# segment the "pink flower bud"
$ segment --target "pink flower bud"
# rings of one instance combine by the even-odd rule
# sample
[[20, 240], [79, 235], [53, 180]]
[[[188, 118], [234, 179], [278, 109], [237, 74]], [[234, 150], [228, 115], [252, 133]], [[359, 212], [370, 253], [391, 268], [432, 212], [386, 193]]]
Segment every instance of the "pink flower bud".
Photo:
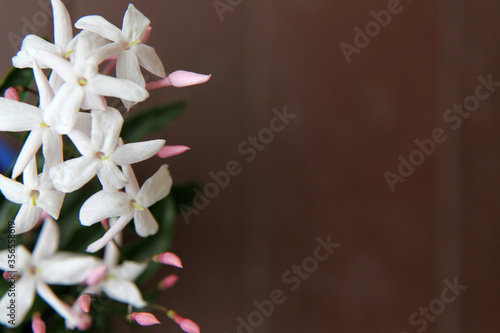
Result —
[[19, 275], [9, 272], [10, 271], [5, 271], [2, 275], [4, 279], [12, 283], [13, 282], [17, 281], [19, 279]]
[[4, 97], [11, 100], [20, 101], [20, 98], [18, 92], [14, 87], [9, 87], [11, 88], [6, 89], [4, 95]]
[[173, 253], [169, 252], [165, 252], [165, 253], [160, 254], [153, 257], [153, 260], [162, 264], [169, 265], [177, 267], [182, 268], [182, 263], [179, 257]]
[[103, 220], [102, 219], [101, 223], [107, 231], [109, 228], [109, 219], [107, 218]]
[[160, 322], [153, 314], [144, 312], [136, 313], [135, 312], [128, 315], [129, 318], [137, 323], [142, 326], [150, 326], [158, 324], [162, 324]]
[[177, 275], [171, 274], [173, 275], [169, 275], [162, 280], [158, 285], [158, 288], [162, 290], [164, 290], [170, 288], [175, 285], [179, 278]]
[[157, 89], [169, 86], [179, 87], [183, 87], [195, 85], [204, 83], [208, 81], [211, 77], [211, 75], [205, 75], [187, 71], [179, 70], [172, 73], [164, 79], [158, 81], [150, 82], [146, 84], [146, 90], [152, 90]]
[[77, 326], [78, 330], [83, 331], [84, 331], [90, 328], [92, 324], [92, 318], [91, 316], [87, 314], [81, 313], [78, 317], [78, 321]]
[[183, 319], [180, 323], [180, 325], [181, 329], [188, 333], [200, 333], [200, 327], [190, 319]]
[[39, 314], [37, 312], [32, 318], [32, 329], [34, 333], [45, 333], [46, 331], [46, 326], [43, 320], [41, 319]]
[[165, 146], [160, 149], [157, 154], [160, 158], [166, 158], [178, 155], [190, 149], [189, 147], [180, 145], [181, 146]]
[[141, 38], [141, 43], [146, 44], [149, 39], [152, 33], [152, 27], [150, 26], [149, 25]]
[[107, 265], [101, 265], [91, 271], [87, 277], [86, 281], [85, 282], [87, 285], [92, 286], [99, 284], [106, 276], [108, 271], [108, 269]]
[[90, 311], [91, 297], [87, 294], [82, 294], [78, 299], [78, 304], [80, 308], [83, 312], [87, 313]]

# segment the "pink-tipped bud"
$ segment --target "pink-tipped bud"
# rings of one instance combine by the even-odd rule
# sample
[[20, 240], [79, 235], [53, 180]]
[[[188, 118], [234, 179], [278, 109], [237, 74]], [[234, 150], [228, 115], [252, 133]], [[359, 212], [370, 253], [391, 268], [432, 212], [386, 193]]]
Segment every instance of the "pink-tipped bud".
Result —
[[183, 319], [179, 324], [181, 329], [188, 333], [200, 333], [200, 327], [190, 319]]
[[103, 220], [102, 219], [101, 223], [106, 230], [110, 229], [109, 228], [109, 219], [107, 218]]
[[90, 295], [86, 294], [82, 294], [78, 299], [78, 304], [80, 308], [83, 312], [88, 313], [90, 310], [91, 299]]
[[141, 38], [141, 43], [146, 44], [149, 39], [151, 35], [152, 31], [152, 27], [150, 26], [149, 25]]
[[171, 274], [173, 275], [169, 275], [162, 280], [158, 285], [158, 289], [163, 290], [173, 287], [175, 285], [179, 278], [177, 275]]
[[157, 154], [160, 158], [166, 158], [178, 155], [183, 153], [188, 150], [190, 150], [190, 148], [186, 146], [178, 145], [180, 146], [165, 146], [160, 149]]
[[187, 71], [179, 70], [172, 73], [164, 79], [157, 81], [151, 82], [146, 84], [146, 90], [152, 90], [157, 89], [169, 86], [180, 87], [184, 87], [201, 84], [207, 82], [211, 77], [211, 75], [205, 75]]
[[162, 324], [160, 322], [153, 314], [144, 312], [136, 313], [135, 312], [130, 314], [127, 317], [132, 320], [138, 323], [139, 325], [144, 326], [150, 326], [158, 324]]
[[100, 265], [91, 271], [87, 277], [86, 281], [85, 282], [87, 285], [92, 286], [99, 284], [106, 276], [108, 271], [108, 269], [107, 265]]
[[46, 326], [43, 320], [41, 319], [39, 314], [37, 312], [32, 318], [32, 329], [34, 333], [45, 333], [46, 331]]
[[169, 252], [165, 252], [165, 253], [160, 254], [153, 257], [153, 260], [162, 264], [174, 266], [179, 268], [183, 268], [182, 263], [179, 257], [173, 253]]
[[92, 326], [92, 318], [90, 315], [82, 313], [80, 313], [80, 315], [78, 317], [78, 321], [77, 326], [78, 330], [83, 331], [87, 330], [88, 329]]
[[13, 282], [17, 281], [19, 279], [19, 275], [13, 273], [8, 271], [5, 271], [2, 275], [4, 279], [12, 283]]
[[13, 87], [9, 87], [11, 88], [6, 89], [4, 95], [4, 97], [11, 100], [20, 101], [20, 99], [18, 91]]

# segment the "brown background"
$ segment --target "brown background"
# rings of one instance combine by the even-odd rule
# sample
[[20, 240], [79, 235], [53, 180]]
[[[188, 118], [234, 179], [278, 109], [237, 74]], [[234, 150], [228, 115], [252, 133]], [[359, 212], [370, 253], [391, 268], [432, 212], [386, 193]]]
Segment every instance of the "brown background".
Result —
[[[192, 151], [168, 161], [176, 182], [194, 179], [209, 183], [209, 172], [223, 170], [230, 159], [240, 162], [243, 171], [188, 224], [179, 219], [173, 250], [181, 256], [185, 265], [178, 285], [165, 293], [163, 304], [196, 321], [204, 332], [237, 332], [237, 317], [247, 317], [255, 308], [252, 301], [268, 299], [272, 289], [282, 289], [287, 299], [254, 332], [417, 332], [408, 322], [408, 316], [441, 296], [445, 279], [469, 286], [425, 331], [430, 333], [499, 332], [500, 272], [498, 262], [500, 163], [500, 92], [495, 92], [455, 131], [441, 119], [446, 110], [475, 92], [479, 74], [500, 81], [500, 2], [492, 0], [402, 1], [403, 11], [392, 17], [392, 21], [348, 64], [339, 47], [340, 42], [353, 43], [355, 26], [362, 27], [373, 19], [369, 11], [386, 9], [389, 1], [329, 0], [244, 0], [220, 20], [210, 0], [137, 0], [133, 4], [151, 19], [154, 32], [149, 44], [156, 48], [168, 72], [181, 69], [214, 74], [206, 85], [181, 89], [167, 89], [152, 94], [151, 104], [183, 98], [189, 103], [189, 111], [162, 135], [169, 143], [190, 145]], [[392, 193], [383, 176], [386, 171], [396, 172], [399, 154], [407, 157], [416, 147], [414, 140], [428, 138], [436, 127], [443, 128], [448, 139]], [[0, 67], [6, 69], [15, 52], [7, 39], [8, 31], [22, 36], [23, 16], [32, 22], [33, 14], [42, 11], [38, 1], [9, 1], [1, 16], [2, 41]], [[239, 144], [269, 125], [273, 108], [285, 108], [297, 117], [250, 163], [238, 151]], [[328, 237], [342, 245], [293, 292], [281, 275], [313, 254], [318, 237]], [[73, 19], [90, 14], [100, 14], [118, 26], [129, 2], [116, 0], [96, 1], [71, 0], [67, 5]], [[161, 316], [165, 324], [150, 331], [180, 331]], [[36, 33], [49, 36], [53, 33], [49, 22]], [[143, 180], [153, 172], [144, 169]]]

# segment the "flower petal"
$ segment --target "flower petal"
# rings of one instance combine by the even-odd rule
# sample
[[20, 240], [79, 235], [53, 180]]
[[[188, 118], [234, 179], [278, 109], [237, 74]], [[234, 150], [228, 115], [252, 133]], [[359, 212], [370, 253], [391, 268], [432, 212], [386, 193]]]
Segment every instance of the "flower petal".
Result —
[[69, 133], [75, 125], [78, 113], [84, 97], [84, 89], [77, 85], [70, 83], [66, 83], [60, 88], [52, 101], [46, 109], [44, 113], [44, 118], [45, 122], [56, 129], [58, 133], [63, 134]]
[[146, 17], [138, 10], [130, 3], [125, 14], [123, 21], [122, 29], [124, 37], [130, 42], [132, 42], [141, 38], [149, 25], [150, 25], [150, 20]]
[[44, 172], [48, 172], [52, 167], [57, 165], [63, 162], [63, 146], [62, 139], [61, 135], [54, 130], [50, 129], [46, 129], [43, 134], [43, 155], [45, 159], [44, 168]]
[[54, 36], [55, 44], [59, 46], [63, 49], [66, 49], [73, 37], [72, 26], [70, 17], [68, 12], [66, 8], [63, 3], [59, 0], [51, 0], [52, 4], [54, 21]]
[[107, 96], [114, 97], [131, 101], [136, 102], [143, 101], [149, 97], [149, 94], [146, 89], [133, 82], [127, 80], [123, 80], [99, 74], [96, 74], [88, 83], [88, 89], [95, 93], [103, 96]]
[[52, 100], [54, 96], [54, 92], [47, 79], [47, 78], [42, 71], [36, 61], [33, 61], [33, 69], [34, 75], [40, 98], [40, 109], [44, 110]]
[[9, 250], [0, 251], [0, 270], [7, 271], [17, 271], [17, 274], [23, 274], [25, 271], [30, 269], [32, 260], [32, 255], [23, 245], [19, 245], [15, 247], [15, 253], [16, 259], [13, 268], [9, 261]]
[[72, 313], [70, 306], [59, 299], [52, 290], [47, 284], [41, 281], [36, 281], [36, 290], [40, 297], [44, 299], [56, 312], [68, 321], [76, 326], [78, 322], [78, 318]]
[[[36, 280], [34, 276], [28, 273], [23, 275], [16, 283], [16, 295], [15, 299], [10, 296], [7, 292], [0, 301], [0, 323], [11, 328], [20, 325], [31, 308], [33, 304], [35, 296], [35, 288]], [[9, 317], [10, 311], [8, 307], [11, 303], [13, 299], [15, 300], [15, 318]], [[12, 325], [8, 322], [13, 318], [15, 325]]]
[[161, 60], [157, 54], [154, 48], [147, 45], [141, 44], [137, 44], [132, 48], [135, 53], [139, 59], [140, 65], [148, 71], [153, 74], [159, 77], [164, 78], [166, 77], [165, 69]]
[[109, 107], [104, 111], [92, 111], [92, 121], [91, 144], [94, 149], [102, 152], [108, 154], [115, 150], [124, 120], [120, 112], [113, 108]]
[[78, 78], [70, 62], [64, 59], [60, 56], [50, 52], [43, 50], [36, 51], [35, 58], [43, 69], [42, 64], [46, 64], [49, 68], [51, 68], [66, 82], [77, 83]]
[[27, 196], [26, 189], [24, 185], [18, 182], [4, 176], [0, 174], [0, 190], [5, 197], [10, 201], [14, 203], [21, 204], [25, 203], [27, 200]]
[[123, 230], [123, 229], [130, 221], [133, 217], [133, 213], [128, 213], [121, 216], [100, 239], [94, 242], [87, 247], [86, 252], [95, 252], [101, 249]]
[[40, 129], [34, 130], [29, 134], [20, 152], [12, 171], [12, 178], [15, 179], [21, 174], [28, 164], [35, 156], [36, 153], [39, 149], [42, 143], [45, 129], [41, 128]]
[[144, 208], [147, 208], [167, 196], [170, 192], [171, 187], [173, 182], [168, 169], [168, 166], [164, 163], [157, 172], [144, 183], [136, 197], [137, 202]]
[[117, 278], [109, 279], [103, 282], [103, 292], [109, 297], [113, 299], [124, 303], [129, 304], [137, 308], [141, 308], [147, 305], [142, 296], [137, 286], [133, 282], [123, 279]]
[[123, 188], [127, 184], [127, 180], [115, 163], [109, 160], [105, 160], [107, 161], [102, 161], [101, 166], [97, 173], [97, 175], [105, 191], [115, 191]]
[[134, 221], [135, 229], [138, 235], [142, 237], [147, 237], [153, 235], [157, 233], [159, 228], [158, 223], [152, 215], [149, 209], [146, 209], [142, 211], [136, 211], [134, 217]]
[[22, 205], [18, 212], [14, 221], [15, 225], [15, 233], [16, 235], [24, 233], [32, 229], [36, 224], [42, 213], [42, 209], [33, 205], [31, 201]]
[[[49, 42], [38, 36], [34, 35], [28, 35], [23, 39], [21, 50], [12, 59], [12, 63], [14, 67], [21, 68], [29, 68], [33, 66], [33, 62], [36, 52], [40, 50], [44, 50], [50, 53], [57, 54], [61, 53], [61, 49], [55, 45]], [[43, 68], [49, 68], [43, 61], [39, 62], [39, 66]]]
[[129, 211], [129, 197], [126, 193], [120, 192], [115, 192], [99, 191], [86, 200], [80, 210], [80, 220], [82, 225], [89, 226], [106, 218], [115, 217], [127, 214]]
[[67, 252], [57, 252], [56, 254], [48, 258], [43, 259], [37, 266], [37, 275], [44, 281], [49, 284], [72, 285], [82, 283], [93, 269], [100, 265], [99, 259], [89, 255], [79, 255]]
[[118, 165], [122, 165], [133, 164], [138, 162], [143, 161], [153, 156], [162, 148], [166, 141], [160, 139], [134, 143], [130, 143], [122, 146], [116, 149], [110, 156], [113, 161]]
[[80, 188], [92, 179], [96, 174], [100, 166], [100, 161], [92, 156], [84, 156], [69, 160], [50, 169], [50, 176], [56, 189], [63, 192], [68, 193], [72, 192]]
[[86, 16], [80, 19], [75, 23], [75, 28], [85, 30], [96, 33], [101, 36], [112, 41], [117, 42], [123, 40], [122, 31], [101, 16], [92, 15], [90, 16]]
[[112, 274], [121, 279], [132, 281], [136, 279], [139, 275], [143, 273], [146, 268], [147, 268], [148, 264], [144, 262], [137, 262], [125, 260], [120, 266], [116, 267], [112, 270]]
[[0, 131], [9, 131], [13, 132], [26, 131], [37, 129], [41, 127], [42, 117], [42, 111], [40, 109], [25, 103], [0, 97]]
[[65, 197], [65, 193], [55, 190], [47, 190], [42, 192], [41, 192], [37, 202], [38, 207], [39, 207], [48, 213], [52, 217], [57, 220], [59, 218], [59, 214]]
[[55, 254], [58, 248], [59, 244], [59, 239], [60, 235], [58, 225], [51, 217], [47, 217], [45, 220], [36, 244], [34, 249], [32, 253], [33, 262], [37, 263], [43, 259], [48, 258]]

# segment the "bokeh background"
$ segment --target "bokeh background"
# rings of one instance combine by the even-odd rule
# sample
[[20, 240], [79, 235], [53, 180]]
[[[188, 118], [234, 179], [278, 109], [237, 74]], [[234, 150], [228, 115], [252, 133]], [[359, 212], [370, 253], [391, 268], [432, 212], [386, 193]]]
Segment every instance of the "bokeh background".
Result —
[[[197, 180], [203, 184], [211, 182], [210, 172], [224, 171], [228, 162], [236, 159], [242, 170], [208, 205], [187, 221], [180, 216], [172, 250], [181, 256], [185, 267], [181, 272], [166, 268], [161, 274], [178, 273], [182, 277], [175, 288], [164, 292], [162, 303], [197, 322], [204, 332], [248, 333], [289, 332], [427, 332], [432, 333], [499, 332], [500, 267], [499, 263], [500, 207], [500, 91], [494, 91], [456, 130], [443, 120], [443, 113], [475, 92], [479, 75], [500, 82], [500, 2], [493, 0], [366, 0], [219, 0], [135, 0], [134, 5], [151, 19], [154, 31], [149, 44], [155, 47], [168, 72], [181, 69], [214, 75], [208, 84], [180, 89], [173, 88], [153, 92], [149, 104], [184, 99], [190, 104], [187, 112], [159, 136], [171, 144], [185, 144], [192, 150], [168, 161], [175, 181]], [[34, 31], [21, 29], [46, 7], [48, 0], [2, 1], [0, 67], [6, 71], [17, 48], [12, 41]], [[400, 155], [406, 159], [417, 147], [414, 141], [428, 139], [435, 128], [442, 128], [447, 138], [392, 192], [383, 173], [397, 173]], [[120, 27], [128, 1], [65, 0], [73, 19], [97, 13]], [[237, 148], [269, 126], [275, 110], [285, 110], [297, 116], [258, 151], [250, 163]], [[341, 43], [355, 44], [356, 26], [363, 30], [374, 18], [371, 13], [389, 8], [400, 11], [371, 38], [368, 45], [351, 54], [349, 63], [340, 48]], [[254, 301], [269, 300], [274, 289], [281, 289], [286, 300], [275, 306], [272, 314], [259, 319]], [[315, 264], [310, 258], [318, 245], [317, 237], [341, 244], [325, 261]], [[439, 305], [446, 283], [455, 281], [468, 287], [442, 310]], [[440, 314], [412, 325], [408, 317], [430, 305]], [[52, 37], [52, 23], [39, 19], [36, 34]], [[180, 332], [176, 325], [163, 318], [164, 325], [149, 329], [153, 332]], [[148, 178], [162, 162], [157, 160], [141, 169], [142, 180]], [[290, 270], [305, 263], [311, 272], [303, 276]], [[249, 315], [257, 327], [239, 328], [238, 316], [248, 323]], [[293, 276], [300, 286], [286, 281]]]

